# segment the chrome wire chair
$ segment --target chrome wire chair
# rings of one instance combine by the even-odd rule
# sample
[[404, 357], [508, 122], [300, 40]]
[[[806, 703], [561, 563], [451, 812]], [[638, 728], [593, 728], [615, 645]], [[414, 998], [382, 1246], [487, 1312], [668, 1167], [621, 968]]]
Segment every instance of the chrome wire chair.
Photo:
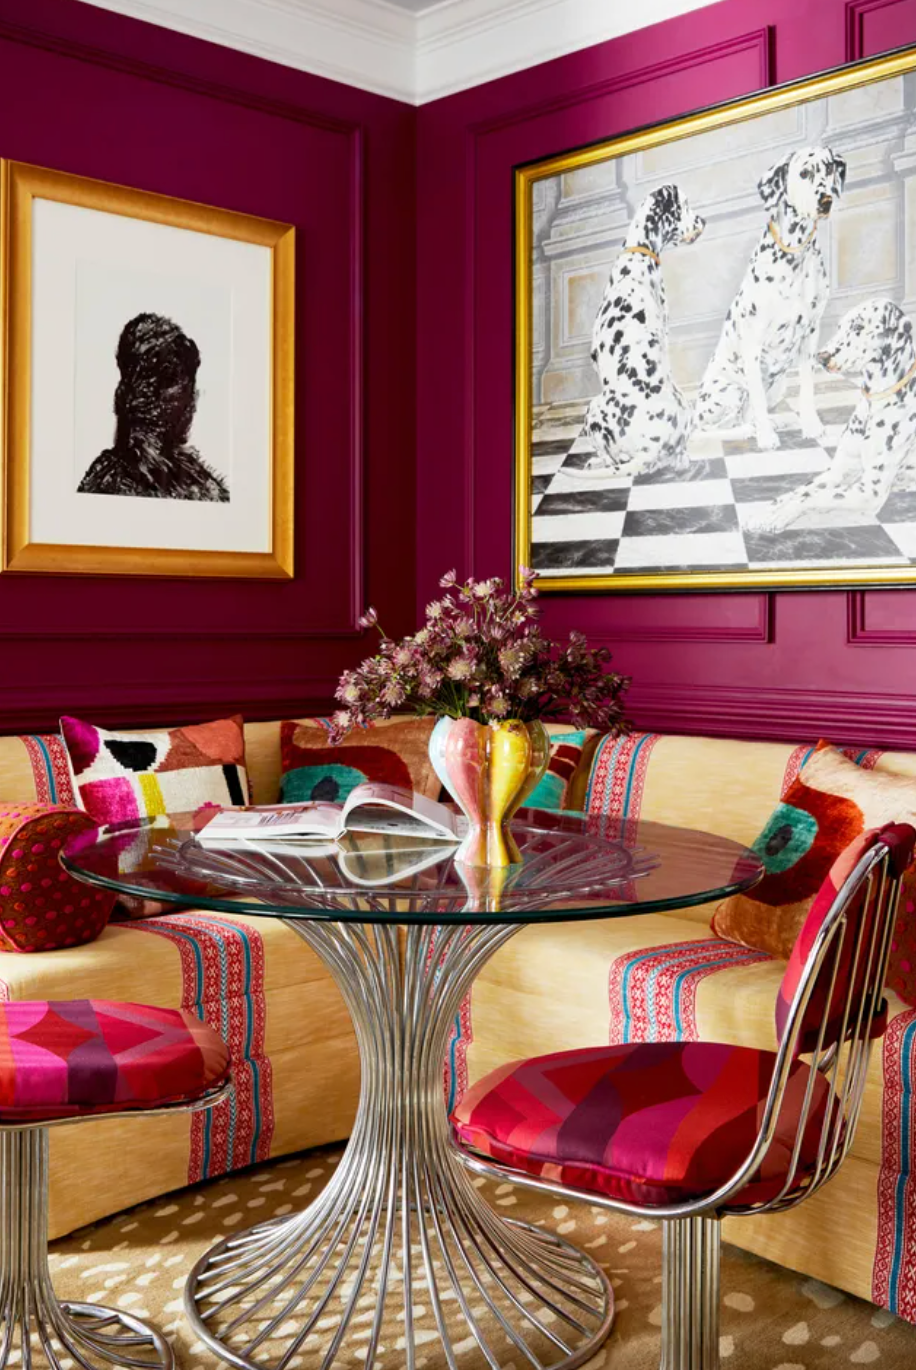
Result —
[[226, 1078], [193, 1098], [146, 1108], [140, 1106], [101, 1112], [88, 1112], [19, 1123], [4, 1122], [0, 1104], [0, 1370], [12, 1361], [30, 1370], [36, 1358], [54, 1370], [73, 1365], [74, 1370], [93, 1370], [102, 1366], [123, 1366], [135, 1370], [172, 1370], [176, 1363], [170, 1345], [159, 1332], [126, 1310], [79, 1302], [59, 1301], [54, 1291], [48, 1262], [49, 1128], [113, 1117], [143, 1117], [211, 1109], [230, 1095], [232, 1079]]
[[[852, 1146], [863, 1097], [872, 1042], [885, 1030], [887, 1014], [883, 993], [902, 873], [912, 861], [916, 832], [906, 825], [892, 825], [857, 839], [836, 862], [813, 905], [785, 973], [776, 1010], [778, 1049], [775, 1053], [703, 1043], [658, 1043], [563, 1052], [499, 1068], [472, 1086], [453, 1114], [452, 1142], [468, 1169], [486, 1177], [635, 1216], [663, 1221], [662, 1336], [661, 1370], [719, 1370], [720, 1221], [724, 1216], [784, 1211], [814, 1194], [835, 1175]], [[718, 1096], [719, 1117], [702, 1118], [710, 1094], [698, 1089], [693, 1135], [706, 1141], [702, 1181], [666, 1188], [671, 1151], [663, 1151], [656, 1172], [618, 1167], [613, 1144], [623, 1119], [618, 1108], [603, 1110], [595, 1085], [604, 1059], [609, 1069], [625, 1060], [637, 1112], [665, 1102], [665, 1094], [653, 1099], [651, 1072], [686, 1050], [733, 1055], [731, 1080], [751, 1079], [742, 1132], [737, 1116], [726, 1119], [732, 1140], [715, 1159], [724, 1099]], [[564, 1114], [559, 1104], [564, 1070], [583, 1070], [585, 1085]], [[561, 1144], [559, 1134], [587, 1093], [593, 1137], [583, 1152], [581, 1126], [572, 1121]], [[628, 1148], [644, 1164], [653, 1144], [648, 1113], [641, 1138]], [[607, 1156], [615, 1156], [613, 1174], [600, 1168]]]

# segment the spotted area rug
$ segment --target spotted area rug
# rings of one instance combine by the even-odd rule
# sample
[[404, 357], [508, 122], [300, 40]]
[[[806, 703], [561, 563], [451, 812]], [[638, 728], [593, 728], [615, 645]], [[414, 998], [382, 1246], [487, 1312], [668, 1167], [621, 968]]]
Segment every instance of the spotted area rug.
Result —
[[[58, 1240], [52, 1245], [51, 1268], [58, 1294], [65, 1299], [104, 1302], [153, 1322], [173, 1342], [182, 1370], [211, 1370], [221, 1363], [197, 1340], [182, 1312], [182, 1292], [187, 1275], [201, 1254], [224, 1236], [258, 1222], [297, 1211], [312, 1201], [332, 1176], [341, 1153], [336, 1147], [270, 1163], [151, 1202]], [[836, 1370], [840, 1367], [875, 1366], [879, 1370], [911, 1370], [916, 1364], [916, 1328], [864, 1302], [725, 1245], [723, 1249], [721, 1353], [724, 1370]], [[661, 1234], [657, 1225], [583, 1205], [565, 1205], [512, 1187], [481, 1182], [483, 1192], [500, 1213], [546, 1227], [590, 1253], [605, 1269], [615, 1289], [617, 1314], [611, 1337], [585, 1370], [656, 1370], [659, 1360]], [[417, 1370], [445, 1370], [446, 1364], [431, 1313], [420, 1304], [416, 1309]], [[375, 1370], [400, 1370], [405, 1364], [403, 1330], [394, 1316], [384, 1324]], [[366, 1370], [359, 1330], [353, 1337], [355, 1350], [334, 1360], [335, 1370]], [[465, 1345], [456, 1354], [460, 1370], [486, 1370], [486, 1362], [473, 1345]], [[305, 1347], [289, 1361], [290, 1370], [310, 1370], [321, 1362]], [[267, 1343], [258, 1358], [270, 1365], [281, 1351]], [[509, 1347], [500, 1370], [520, 1370]], [[361, 1314], [366, 1339], [371, 1312]]]

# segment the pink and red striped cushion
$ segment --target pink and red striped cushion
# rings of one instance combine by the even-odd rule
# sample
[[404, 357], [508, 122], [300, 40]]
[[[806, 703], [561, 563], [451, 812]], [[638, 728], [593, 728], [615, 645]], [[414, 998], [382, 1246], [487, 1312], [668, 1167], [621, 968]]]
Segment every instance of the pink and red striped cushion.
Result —
[[[572, 1050], [500, 1066], [469, 1089], [451, 1116], [456, 1135], [463, 1145], [503, 1164], [574, 1188], [649, 1207], [691, 1200], [713, 1193], [747, 1160], [757, 1136], [775, 1059], [773, 1053], [728, 1045], [683, 1042], [639, 1044]], [[797, 1060], [793, 1066], [776, 1135], [759, 1172], [733, 1203], [758, 1202], [775, 1196], [786, 1182], [810, 1068]], [[811, 1111], [794, 1183], [812, 1170], [816, 1159], [828, 1089], [826, 1079], [815, 1073]]]
[[51, 1119], [81, 1114], [145, 1109], [192, 1100], [227, 1078], [230, 1052], [220, 1036], [189, 1012], [137, 1004], [84, 999], [64, 1001], [16, 1001], [0, 1003], [0, 1122]]
[[[890, 849], [891, 877], [900, 878], [913, 859], [916, 830], [906, 824], [890, 824], [881, 829], [871, 829], [857, 836], [834, 862], [813, 903], [794, 945], [777, 997], [775, 1012], [778, 1040], [783, 1040], [791, 1005], [820, 932], [843, 886], [865, 854], [880, 840]], [[873, 909], [866, 907], [867, 888], [864, 884], [852, 897], [848, 909], [836, 977], [831, 987], [835, 955], [829, 952], [816, 981], [802, 1021], [798, 1049], [805, 1053], [815, 1049], [822, 1020], [827, 1015], [823, 1046], [832, 1045], [842, 1029], [843, 1009], [849, 994], [850, 973], [863, 918], [870, 918], [862, 936], [863, 951], [856, 973], [857, 984], [854, 988], [861, 995], [868, 966], [867, 953], [873, 930]], [[886, 1014], [880, 1014], [870, 1028], [871, 1035], [880, 1037], [886, 1025]]]

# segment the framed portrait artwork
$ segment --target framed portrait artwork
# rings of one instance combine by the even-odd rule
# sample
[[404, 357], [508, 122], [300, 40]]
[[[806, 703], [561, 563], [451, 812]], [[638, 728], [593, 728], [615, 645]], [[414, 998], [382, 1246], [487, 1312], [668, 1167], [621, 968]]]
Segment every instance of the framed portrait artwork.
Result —
[[294, 229], [289, 225], [18, 163], [3, 162], [2, 173], [4, 372], [2, 570], [10, 572], [286, 577], [293, 575]]
[[516, 561], [536, 568], [543, 590], [642, 590], [916, 585], [916, 48], [815, 77], [516, 169]]

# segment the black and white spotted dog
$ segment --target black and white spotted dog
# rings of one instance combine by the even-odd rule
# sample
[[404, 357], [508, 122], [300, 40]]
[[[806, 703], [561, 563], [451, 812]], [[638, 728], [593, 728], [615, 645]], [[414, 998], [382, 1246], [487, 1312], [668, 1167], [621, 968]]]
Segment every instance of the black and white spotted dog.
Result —
[[845, 185], [846, 161], [825, 145], [800, 149], [770, 169], [757, 186], [770, 215], [725, 321], [719, 343], [703, 377], [697, 401], [695, 421], [697, 429], [719, 429], [752, 425], [758, 448], [765, 450], [779, 447], [779, 439], [769, 411], [781, 399], [790, 369], [799, 367], [799, 415], [804, 436], [817, 440], [824, 435], [814, 398], [814, 363], [820, 323], [828, 299], [828, 278], [817, 239], [818, 223], [829, 216]]
[[[756, 531], [782, 531], [809, 512], [840, 507], [875, 516], [884, 504], [899, 474], [909, 466], [909, 459], [916, 451], [916, 351], [911, 323], [895, 303], [874, 299], [847, 312], [833, 338], [818, 355], [818, 361], [829, 371], [855, 377], [862, 384], [862, 396], [847, 424], [829, 468], [808, 483], [780, 497], [748, 525]], [[916, 470], [910, 478], [916, 489]]]
[[626, 476], [664, 465], [681, 466], [687, 463], [686, 448], [691, 426], [691, 409], [672, 377], [668, 352], [667, 307], [661, 260], [665, 248], [697, 240], [706, 222], [691, 210], [686, 198], [675, 185], [665, 185], [652, 192], [639, 207], [630, 226], [620, 256], [615, 263], [594, 323], [591, 355], [601, 380], [601, 393], [590, 402], [583, 425], [597, 452], [588, 464], [589, 469], [614, 468], [616, 474]]

